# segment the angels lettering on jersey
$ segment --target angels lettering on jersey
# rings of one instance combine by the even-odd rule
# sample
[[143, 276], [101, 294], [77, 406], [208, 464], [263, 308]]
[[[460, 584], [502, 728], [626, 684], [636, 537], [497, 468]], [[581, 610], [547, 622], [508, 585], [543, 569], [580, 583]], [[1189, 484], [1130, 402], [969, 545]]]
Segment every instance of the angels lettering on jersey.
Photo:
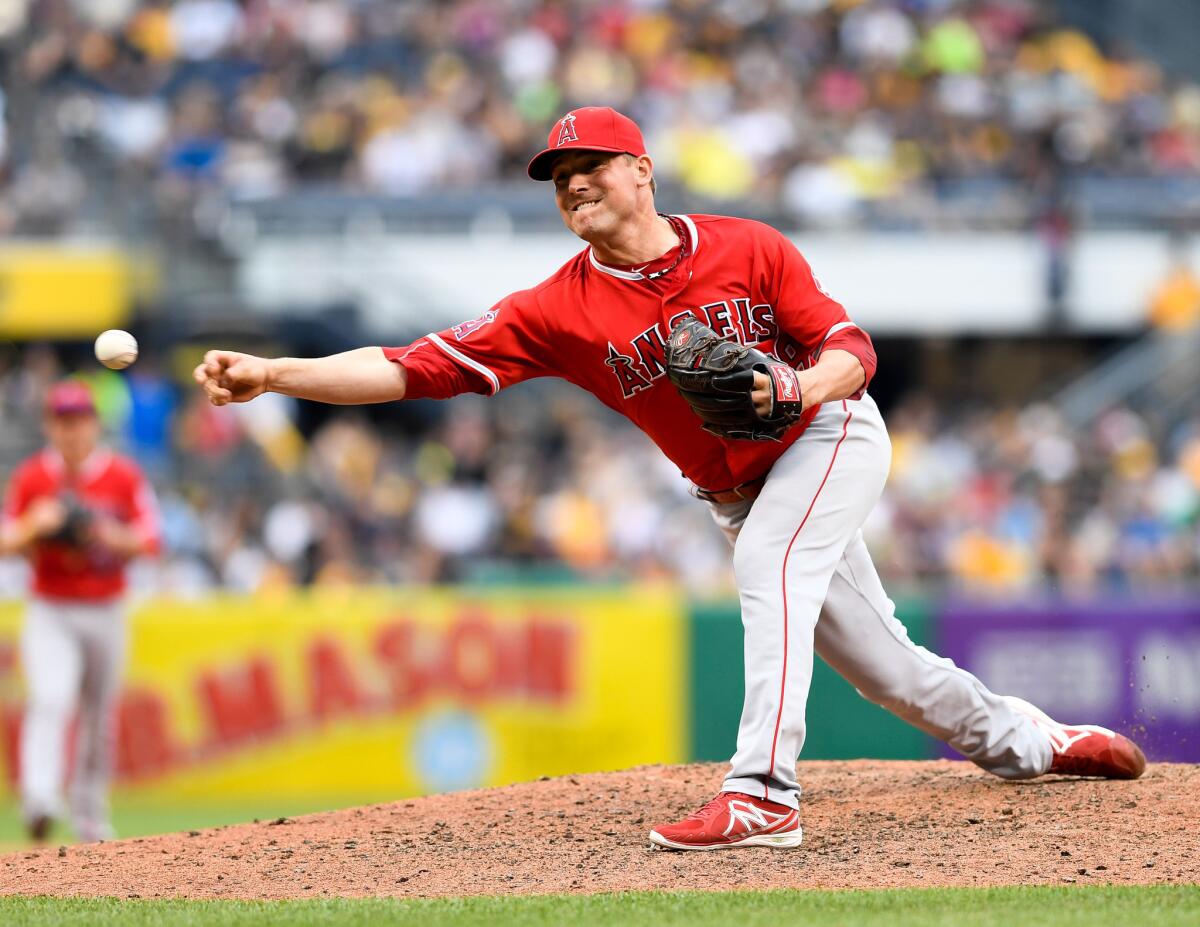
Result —
[[[802, 358], [797, 344], [785, 335], [781, 338], [771, 305], [766, 303], [752, 304], [751, 298], [735, 297], [681, 312], [670, 317], [664, 327], [669, 331], [685, 316], [695, 316], [723, 337], [729, 338], [747, 346], [756, 347], [768, 354], [795, 366], [809, 360]], [[622, 396], [627, 399], [648, 388], [665, 373], [666, 332], [662, 323], [655, 323], [621, 344], [608, 341], [608, 355], [605, 362], [612, 370], [620, 385]]]
[[[666, 329], [671, 329], [685, 316], [696, 316], [720, 335], [759, 349], [794, 366], [810, 362], [811, 358], [802, 358], [797, 344], [785, 334], [781, 339], [770, 304], [763, 303], [753, 304], [749, 298], [737, 297], [678, 312], [669, 318], [666, 324], [656, 323], [622, 342], [608, 342], [605, 362], [615, 376], [623, 397], [629, 399], [665, 375]], [[498, 310], [490, 309], [478, 318], [452, 326], [451, 331], [457, 340], [461, 341], [498, 318]]]
[[813, 405], [781, 442], [739, 442], [710, 435], [665, 378], [666, 343], [673, 325], [681, 316], [694, 315], [721, 335], [762, 351], [795, 368], [812, 365], [823, 350], [839, 347], [862, 360], [865, 388], [876, 365], [870, 339], [850, 321], [843, 307], [817, 287], [810, 268], [795, 246], [776, 230], [757, 222], [716, 216], [680, 216], [689, 246], [675, 271], [656, 278], [639, 270], [604, 265], [586, 248], [541, 283], [509, 294], [475, 319], [431, 333], [406, 346], [384, 349], [385, 356], [406, 368], [406, 398], [447, 398], [467, 391], [492, 395], [504, 388], [537, 377], [560, 377], [582, 388], [638, 425], [695, 484], [712, 489], [733, 486], [763, 473], [783, 448], [799, 437], [818, 408]]

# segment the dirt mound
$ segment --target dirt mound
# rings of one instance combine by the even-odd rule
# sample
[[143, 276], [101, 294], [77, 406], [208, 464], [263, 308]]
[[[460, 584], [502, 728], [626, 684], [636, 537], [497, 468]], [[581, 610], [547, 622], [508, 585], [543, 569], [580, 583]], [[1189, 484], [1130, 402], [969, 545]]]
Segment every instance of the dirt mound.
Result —
[[724, 766], [643, 767], [611, 774], [582, 775], [253, 824], [0, 856], [0, 894], [272, 899], [330, 896], [420, 896], [608, 891], [629, 889], [850, 888], [1080, 883], [1200, 882], [1200, 863], [1195, 836], [1200, 829], [1200, 766], [1153, 764], [1140, 781], [1123, 783], [1046, 777], [1026, 784], [999, 781], [965, 763], [856, 761], [802, 763], [804, 848], [792, 852], [759, 848], [713, 853], [681, 853], [651, 849], [645, 836], [652, 824], [672, 821], [711, 798], [721, 782]]

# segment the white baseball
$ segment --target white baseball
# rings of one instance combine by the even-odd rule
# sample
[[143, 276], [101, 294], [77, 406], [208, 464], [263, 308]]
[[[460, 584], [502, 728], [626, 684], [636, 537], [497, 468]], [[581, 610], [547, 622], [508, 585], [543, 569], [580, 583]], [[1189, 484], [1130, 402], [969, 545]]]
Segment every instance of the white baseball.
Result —
[[131, 365], [138, 358], [138, 344], [135, 338], [126, 331], [113, 329], [102, 332], [96, 339], [94, 349], [96, 358], [106, 367], [116, 370], [123, 369]]

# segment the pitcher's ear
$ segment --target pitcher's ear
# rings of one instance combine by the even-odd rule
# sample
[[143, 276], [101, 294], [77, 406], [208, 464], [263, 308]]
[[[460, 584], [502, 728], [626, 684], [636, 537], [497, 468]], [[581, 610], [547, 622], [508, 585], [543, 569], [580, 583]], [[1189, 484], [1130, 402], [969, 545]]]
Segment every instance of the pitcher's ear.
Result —
[[639, 175], [639, 185], [649, 184], [652, 193], [656, 192], [656, 184], [653, 175], [653, 163], [651, 159], [648, 155], [642, 155], [635, 158], [635, 167]]

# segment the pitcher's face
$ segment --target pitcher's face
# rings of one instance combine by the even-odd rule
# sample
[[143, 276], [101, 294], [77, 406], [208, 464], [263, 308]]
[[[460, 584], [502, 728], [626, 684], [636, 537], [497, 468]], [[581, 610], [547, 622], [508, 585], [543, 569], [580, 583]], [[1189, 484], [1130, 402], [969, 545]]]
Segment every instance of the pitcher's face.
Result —
[[642, 160], [624, 154], [581, 150], [566, 152], [556, 160], [551, 173], [557, 205], [567, 228], [582, 239], [591, 242], [611, 235], [636, 214], [638, 193], [644, 175], [648, 179], [647, 167], [642, 165]]

